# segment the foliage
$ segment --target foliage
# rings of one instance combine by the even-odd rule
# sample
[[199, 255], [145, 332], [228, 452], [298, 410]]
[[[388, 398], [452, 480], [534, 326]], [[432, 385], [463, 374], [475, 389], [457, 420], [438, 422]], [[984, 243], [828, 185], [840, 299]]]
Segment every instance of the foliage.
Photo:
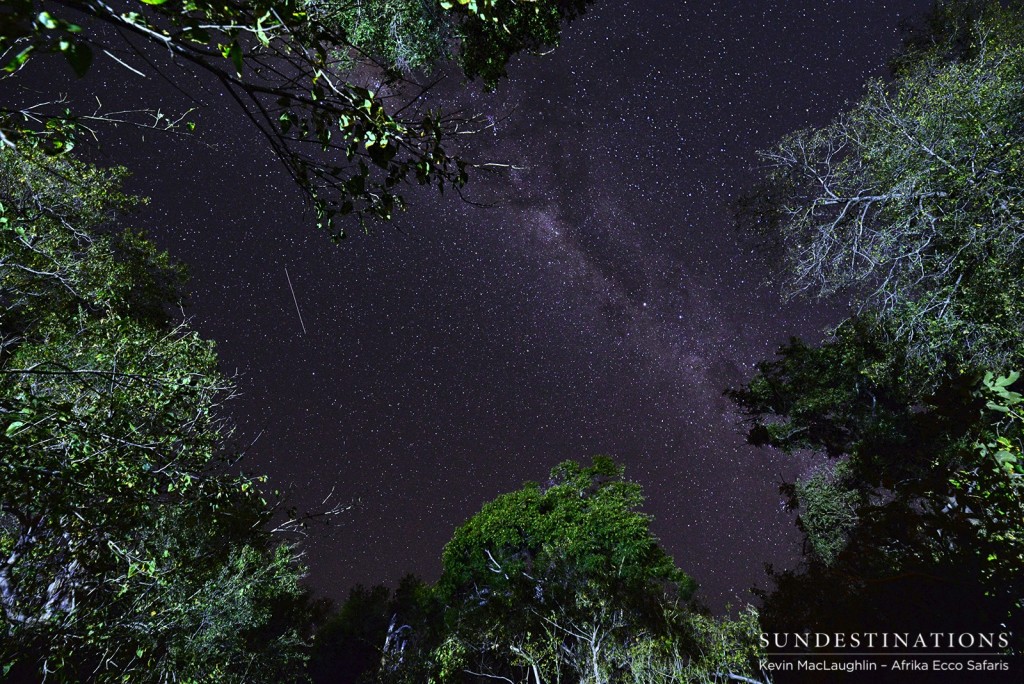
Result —
[[677, 653], [673, 668], [661, 668], [645, 677], [635, 677], [636, 682], [667, 682], [706, 683], [728, 681], [744, 681], [736, 677], [751, 676], [752, 663], [758, 663], [765, 656], [758, 639], [763, 631], [758, 612], [752, 607], [748, 606], [735, 617], [713, 618], [698, 612], [691, 613], [687, 619], [687, 627], [692, 636], [694, 655], [689, 658], [680, 658]]
[[[544, 47], [557, 44], [560, 36], [561, 24], [582, 14], [591, 0], [552, 0], [548, 2], [495, 2], [485, 15], [472, 12], [473, 5], [480, 0], [455, 0], [459, 4], [465, 5], [471, 11], [455, 30], [459, 38], [458, 61], [469, 78], [480, 77], [488, 88], [492, 88], [506, 73], [506, 68], [511, 56], [523, 51], [537, 51]], [[452, 3], [448, 0], [441, 0], [442, 7]]]
[[[1020, 555], [1022, 492], [1010, 467], [1017, 467], [1014, 437], [1019, 433], [1015, 392], [1010, 389], [1017, 375], [969, 374], [938, 377], [894, 343], [884, 340], [885, 330], [857, 318], [840, 326], [831, 340], [812, 348], [795, 339], [780, 351], [780, 359], [759, 364], [757, 376], [744, 388], [728, 392], [752, 423], [747, 440], [754, 444], [773, 446], [789, 453], [807, 449], [824, 453], [831, 459], [808, 477], [782, 487], [791, 507], [800, 511], [799, 524], [807, 539], [810, 563], [852, 575], [883, 576], [899, 573], [911, 566], [931, 576], [942, 574], [932, 565], [982, 567], [997, 558], [1008, 562], [999, 576], [987, 571], [989, 591], [1005, 591], [1014, 585], [1009, 569]], [[1019, 598], [1007, 599], [1010, 608]]]
[[[426, 66], [451, 54], [450, 34], [458, 37], [456, 51], [468, 77], [481, 76], [489, 88], [504, 74], [506, 62], [517, 52], [558, 42], [561, 21], [581, 12], [589, 0], [546, 0], [513, 4], [488, 0], [461, 0], [436, 4], [423, 0], [239, 0], [224, 3], [201, 0], [135, 0], [123, 9], [98, 0], [67, 4], [53, 0], [16, 0], [0, 16], [0, 78], [13, 86], [36, 54], [62, 53], [79, 77], [89, 70], [95, 53], [102, 52], [130, 70], [122, 33], [154, 44], [177, 61], [203, 72], [238, 104], [312, 203], [319, 223], [339, 239], [346, 234], [334, 219], [350, 214], [387, 219], [406, 205], [398, 187], [408, 182], [461, 189], [468, 179], [468, 163], [447, 153], [449, 137], [472, 129], [473, 119], [429, 109], [422, 97], [426, 90], [402, 78], [404, 68]], [[25, 103], [0, 111], [0, 146], [47, 143], [52, 149], [66, 149], [99, 122], [127, 123], [162, 130], [195, 128], [185, 117], [167, 117], [157, 107], [141, 112], [77, 114], [56, 94], [50, 102]], [[174, 83], [181, 81], [161, 63], [151, 65]], [[369, 57], [384, 59], [383, 71], [374, 67]], [[30, 87], [21, 85], [20, 98], [29, 97]]]
[[311, 13], [334, 33], [341, 35], [362, 55], [375, 59], [378, 63], [405, 73], [418, 69], [429, 69], [442, 59], [447, 58], [451, 38], [453, 14], [444, 12], [439, 4], [429, 2], [401, 0], [379, 0], [343, 1], [310, 0], [308, 6]]
[[962, 62], [977, 57], [977, 28], [979, 19], [996, 15], [1006, 18], [1014, 16], [1015, 12], [1005, 12], [1002, 7], [1013, 6], [1016, 11], [1020, 4], [1017, 0], [995, 3], [990, 0], [935, 0], [928, 12], [916, 19], [905, 19], [901, 25], [903, 36], [903, 47], [890, 62], [890, 67], [895, 75], [902, 75], [917, 68], [922, 59], [938, 59], [951, 62]]
[[406, 73], [415, 69], [430, 69], [443, 60], [455, 58], [467, 78], [481, 78], [486, 89], [493, 89], [506, 74], [506, 67], [513, 56], [524, 51], [535, 51], [558, 44], [562, 24], [583, 13], [590, 0], [558, 0], [547, 2], [511, 3], [500, 2], [490, 3], [416, 0], [309, 0], [309, 11], [335, 35], [341, 35], [362, 56], [368, 56], [384, 67]]
[[744, 388], [727, 390], [727, 395], [754, 421], [749, 436], [750, 443], [776, 447], [788, 453], [803, 449], [819, 450], [834, 458], [850, 452], [857, 443], [869, 439], [881, 441], [904, 433], [914, 406], [931, 385], [933, 377], [927, 368], [908, 356], [901, 345], [891, 341], [886, 330], [865, 316], [848, 321], [839, 326], [830, 340], [814, 348], [795, 338], [779, 350], [776, 360], [759, 362], [754, 378]]
[[864, 311], [878, 315], [911, 352], [938, 369], [951, 354], [965, 367], [978, 364], [1000, 367], [1021, 357], [1021, 340], [1018, 334], [1024, 296], [1021, 209], [1024, 204], [1021, 130], [1017, 123], [1024, 83], [1024, 52], [1013, 16], [994, 7], [973, 25], [971, 49], [960, 59], [950, 59], [942, 44], [904, 64], [895, 82], [871, 81], [864, 99], [830, 125], [793, 134], [762, 155], [769, 167], [762, 195], [775, 204], [762, 222], [784, 248], [793, 290], [824, 296], [851, 291]]
[[443, 573], [438, 588], [442, 602], [452, 610], [441, 680], [459, 680], [464, 669], [496, 674], [511, 666], [542, 673], [544, 680], [559, 677], [604, 681], [623, 664], [615, 647], [650, 634], [664, 633], [663, 605], [675, 591], [683, 601], [695, 590], [692, 581], [676, 567], [648, 530], [649, 518], [635, 511], [643, 500], [638, 486], [622, 480], [622, 470], [606, 458], [596, 458], [588, 469], [569, 461], [554, 469], [546, 485], [531, 483], [488, 504], [456, 532], [442, 556]]
[[76, 314], [82, 305], [157, 325], [166, 323], [165, 303], [178, 297], [183, 272], [137, 233], [129, 230], [113, 231], [107, 229], [112, 213], [131, 209], [139, 201], [118, 191], [125, 174], [122, 170], [103, 170], [73, 161], [70, 157], [47, 159], [38, 154], [23, 156], [7, 150], [0, 155], [0, 223], [3, 239], [3, 329], [6, 335], [19, 335], [30, 329], [43, 329], [45, 317], [65, 318]]
[[803, 511], [798, 522], [807, 539], [813, 553], [824, 565], [831, 565], [847, 544], [848, 536], [858, 523], [857, 507], [862, 503], [860, 493], [846, 482], [849, 472], [849, 466], [842, 462], [837, 465], [830, 463], [822, 467], [810, 477], [796, 483], [793, 488], [793, 507]]
[[[1018, 576], [1024, 531], [1024, 490], [1021, 486], [1018, 456], [1021, 436], [1015, 373], [1005, 377], [969, 375], [948, 378], [927, 396], [904, 396], [902, 409], [892, 398], [907, 389], [893, 378], [894, 386], [877, 386], [836, 363], [831, 374], [809, 375], [807, 364], [791, 363], [789, 358], [770, 367], [776, 395], [790, 396], [789, 414], [774, 412], [785, 404], [753, 403], [752, 399], [766, 397], [762, 375], [748, 389], [733, 395], [745, 401], [755, 423], [751, 436], [764, 435], [777, 426], [787, 426], [771, 443], [784, 448], [810, 448], [830, 452], [835, 460], [809, 477], [781, 489], [800, 512], [799, 522], [809, 544], [805, 572], [776, 575], [776, 590], [765, 607], [768, 623], [788, 622], [786, 630], [837, 628], [867, 628], [872, 618], [855, 606], [884, 601], [886, 614], [904, 611], [924, 621], [926, 612], [907, 603], [932, 602], [931, 611], [957, 602], [970, 607], [978, 619], [1021, 625], [1024, 614]], [[804, 348], [798, 355], [818, 356], [836, 354], [837, 341], [816, 349]], [[851, 403], [830, 411], [819, 399], [830, 388], [834, 397]], [[846, 599], [829, 602], [836, 583], [843, 584]], [[857, 393], [856, 382], [862, 383], [869, 391]], [[959, 609], [959, 619], [966, 619], [966, 610]]]
[[414, 575], [406, 575], [393, 592], [381, 585], [368, 588], [358, 586], [351, 590], [345, 603], [328, 617], [317, 631], [310, 666], [313, 684], [352, 684], [371, 682], [406, 682], [413, 684], [428, 681], [429, 675], [419, 654], [426, 647], [422, 642], [440, 624], [440, 609], [432, 594], [432, 588]]
[[[947, 383], [917, 415], [918, 439], [893, 452], [862, 442], [842, 464], [841, 487], [819, 491], [820, 501], [802, 499], [801, 523], [815, 552], [808, 556], [803, 571], [774, 575], [775, 590], [767, 596], [763, 614], [766, 630], [799, 631], [803, 629], [853, 631], [868, 629], [881, 622], [893, 629], [962, 629], [965, 625], [1014, 633], [1013, 648], [1019, 649], [1024, 607], [1019, 578], [1024, 528], [1024, 497], [1019, 476], [1005, 464], [1016, 467], [1014, 449], [1019, 448], [1021, 436], [1019, 420], [988, 407], [991, 385], [1012, 379], [989, 376], [988, 381]], [[852, 515], [843, 519], [843, 536], [828, 534], [834, 508], [850, 502]], [[820, 553], [822, 541], [829, 543], [828, 553]], [[903, 480], [891, 477], [898, 466]], [[887, 486], [869, 484], [886, 480]], [[797, 484], [797, 490], [814, 482]]]
[[1024, 615], [1019, 579], [1024, 506], [1017, 469], [1020, 431], [1014, 368], [1024, 355], [1020, 322], [1024, 313], [1021, 132], [1018, 115], [1024, 90], [1024, 52], [1020, 40], [1024, 17], [1020, 5], [966, 1], [938, 3], [925, 32], [912, 36], [890, 82], [871, 82], [863, 99], [828, 126], [794, 133], [762, 156], [770, 163], [764, 183], [742, 204], [740, 218], [783, 249], [791, 293], [852, 296], [858, 309], [816, 348], [793, 339], [774, 360], [761, 363], [748, 386], [728, 392], [750, 421], [749, 442], [793, 452], [808, 449], [825, 454], [831, 460], [800, 480], [783, 486], [807, 540], [804, 568], [776, 575], [763, 612], [766, 629], [828, 631], [927, 626], [1008, 625], [1019, 638]]
[[1024, 594], [1019, 585], [1019, 573], [1024, 564], [1024, 456], [1022, 449], [1024, 438], [1024, 397], [1011, 387], [1019, 387], [1020, 372], [1013, 372], [1001, 378], [987, 372], [975, 393], [977, 400], [985, 402], [986, 426], [972, 445], [976, 457], [967, 462], [949, 481], [963, 509], [973, 516], [970, 521], [977, 535], [976, 552], [983, 562], [983, 570], [989, 591], [1020, 613], [1024, 613]]
[[644, 500], [638, 486], [623, 479], [623, 470], [605, 457], [596, 457], [590, 467], [567, 461], [554, 469], [547, 483], [532, 483], [492, 501], [456, 531], [443, 553], [441, 579], [432, 588], [413, 581], [406, 582], [382, 611], [386, 594], [354, 595], [347, 606], [362, 606], [374, 624], [388, 623], [387, 631], [377, 634], [382, 664], [373, 682], [466, 682], [489, 678], [536, 684], [543, 681], [618, 682], [715, 681], [725, 673], [750, 674], [759, 654], [757, 613], [747, 610], [736, 619], [716, 620], [706, 615], [690, 600], [696, 586], [663, 551], [649, 530], [650, 518], [637, 510]]
[[231, 429], [221, 410], [233, 387], [218, 371], [213, 347], [182, 323], [172, 325], [167, 309], [182, 282], [181, 271], [139, 233], [117, 228], [118, 211], [135, 203], [119, 191], [121, 171], [105, 172], [64, 157], [6, 151], [0, 151], [0, 410], [4, 458], [0, 470], [0, 663], [17, 673], [37, 672], [64, 682], [87, 676], [94, 681], [255, 681], [288, 681], [305, 654], [297, 617], [303, 603], [296, 552], [289, 546], [274, 543], [264, 528], [271, 512], [254, 479], [233, 474], [220, 463]]
[[311, 679], [314, 683], [355, 684], [363, 674], [376, 670], [380, 663], [380, 648], [388, 627], [391, 593], [386, 586], [375, 586], [368, 589], [360, 585], [351, 590], [347, 601], [330, 615], [317, 630], [309, 666]]

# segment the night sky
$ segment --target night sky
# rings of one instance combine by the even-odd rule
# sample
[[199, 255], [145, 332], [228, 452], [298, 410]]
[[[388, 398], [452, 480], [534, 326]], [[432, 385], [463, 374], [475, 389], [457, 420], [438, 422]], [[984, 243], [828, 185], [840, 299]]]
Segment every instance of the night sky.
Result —
[[[130, 188], [153, 199], [136, 221], [190, 268], [192, 296], [187, 312], [202, 335], [216, 340], [225, 370], [236, 371], [242, 396], [232, 404], [243, 445], [256, 440], [243, 464], [249, 472], [265, 472], [303, 508], [317, 508], [328, 493], [356, 507], [306, 540], [311, 585], [324, 594], [342, 599], [353, 583], [393, 582], [408, 571], [436, 580], [443, 544], [483, 503], [530, 480], [541, 480], [559, 460], [612, 454], [644, 488], [655, 531], [679, 565], [701, 582], [703, 599], [715, 606], [749, 599], [746, 589], [763, 581], [763, 565], [791, 566], [798, 556], [799, 539], [778, 494], [778, 484], [813, 466], [816, 458], [789, 459], [744, 445], [737, 417], [721, 393], [751, 377], [753, 365], [795, 334], [817, 341], [826, 325], [837, 321], [841, 304], [782, 303], [764, 257], [732, 227], [730, 202], [752, 181], [756, 150], [801, 127], [824, 124], [862, 91], [865, 79], [884, 74], [884, 63], [899, 44], [898, 22], [927, 10], [930, 1], [685, 2], [681, 0], [601, 0], [567, 28], [561, 47], [547, 57], [519, 57], [496, 94], [438, 92], [434, 104], [466, 103], [495, 116], [496, 128], [468, 142], [464, 152], [473, 159], [513, 163], [525, 169], [473, 180], [468, 195], [495, 206], [486, 210], [418, 188], [409, 192], [412, 208], [393, 222], [334, 246], [321, 232], [263, 141], [220, 92], [184, 77], [204, 108], [196, 114], [203, 144], [167, 136], [143, 142], [108, 134], [99, 159], [127, 164], [135, 173]], [[144, 80], [99, 59], [89, 87], [109, 103], [158, 101], [169, 112], [189, 106], [153, 77]], [[285, 273], [287, 267], [307, 332], [302, 331]]]

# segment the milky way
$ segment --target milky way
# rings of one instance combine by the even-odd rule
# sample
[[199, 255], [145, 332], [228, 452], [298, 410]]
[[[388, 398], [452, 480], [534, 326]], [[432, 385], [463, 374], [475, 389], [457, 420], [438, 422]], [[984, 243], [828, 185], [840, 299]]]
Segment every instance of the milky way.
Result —
[[[885, 58], [899, 45], [898, 21], [927, 9], [929, 2], [600, 1], [568, 29], [562, 46], [548, 56], [517, 59], [497, 94], [468, 97], [475, 108], [494, 113], [497, 126], [468, 143], [468, 155], [522, 167], [478, 178], [470, 193], [490, 210], [416, 189], [412, 208], [395, 222], [334, 248], [314, 227], [298, 196], [257, 136], [213, 89], [202, 91], [201, 129], [213, 150], [175, 140], [123, 149], [108, 145], [103, 158], [128, 163], [135, 172], [134, 188], [154, 198], [140, 222], [193, 271], [192, 322], [215, 341], [227, 370], [237, 369], [242, 396], [235, 404], [240, 443], [258, 438], [245, 463], [251, 471], [266, 471], [304, 507], [316, 507], [328, 493], [356, 507], [308, 540], [311, 584], [338, 598], [354, 583], [392, 582], [407, 571], [436, 578], [442, 546], [459, 524], [495, 495], [544, 476], [557, 461], [603, 453], [615, 456], [644, 488], [656, 532], [678, 563], [696, 577], [712, 605], [745, 599], [744, 590], [763, 580], [763, 563], [792, 564], [799, 546], [789, 514], [781, 510], [777, 484], [808, 466], [745, 446], [722, 390], [743, 380], [791, 334], [815, 337], [839, 315], [827, 306], [781, 302], [763, 258], [732, 226], [729, 204], [752, 178], [756, 150], [800, 127], [824, 123], [861, 92], [865, 78], [883, 75]], [[111, 93], [123, 92], [125, 76], [99, 65]], [[147, 84], [127, 82], [143, 95]]]

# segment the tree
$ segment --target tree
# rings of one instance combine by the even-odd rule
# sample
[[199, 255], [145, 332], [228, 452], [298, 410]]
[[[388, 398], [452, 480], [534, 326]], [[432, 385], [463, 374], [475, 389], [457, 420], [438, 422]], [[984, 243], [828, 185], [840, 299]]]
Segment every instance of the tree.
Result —
[[454, 26], [447, 20], [455, 17], [450, 13], [446, 13], [439, 4], [419, 2], [413, 3], [400, 0], [368, 0], [364, 2], [324, 2], [312, 4], [323, 23], [332, 27], [338, 35], [342, 35], [358, 49], [359, 55], [374, 59], [383, 67], [406, 73], [419, 69], [428, 69], [447, 56]]
[[168, 307], [177, 300], [182, 273], [140, 233], [119, 228], [119, 212], [136, 202], [118, 189], [123, 172], [99, 170], [68, 157], [5, 149], [0, 151], [0, 434], [4, 458], [0, 464], [0, 661], [6, 675], [74, 681], [291, 681], [306, 656], [301, 618], [305, 597], [297, 582], [302, 572], [295, 547], [275, 541], [267, 527], [273, 510], [259, 492], [260, 479], [234, 474], [225, 461], [232, 429], [221, 408], [234, 392], [230, 382], [220, 374], [212, 344], [171, 318]]
[[751, 674], [758, 654], [756, 613], [748, 610], [736, 620], [717, 620], [705, 615], [691, 599], [696, 586], [662, 549], [649, 530], [649, 517], [637, 511], [643, 500], [639, 486], [623, 479], [623, 470], [606, 457], [597, 457], [589, 467], [569, 461], [557, 466], [546, 483], [532, 483], [492, 501], [455, 532], [442, 557], [443, 575], [428, 595], [405, 589], [404, 607], [396, 606], [384, 638], [383, 663], [377, 682], [474, 682], [486, 679], [537, 684], [544, 682], [611, 682], [722, 681]]
[[457, 531], [444, 550], [439, 591], [445, 605], [454, 607], [453, 629], [443, 647], [450, 662], [441, 672], [456, 680], [460, 670], [497, 674], [513, 664], [532, 672], [535, 682], [559, 677], [596, 682], [608, 681], [612, 671], [624, 665], [624, 647], [630, 640], [667, 631], [662, 612], [670, 590], [685, 602], [696, 588], [692, 581], [676, 567], [648, 530], [649, 519], [636, 511], [642, 501], [639, 486], [622, 480], [622, 470], [607, 459], [597, 458], [589, 469], [568, 461], [554, 470], [547, 485], [532, 484], [492, 501]]
[[[1024, 492], [1021, 488], [1019, 402], [1016, 373], [1001, 377], [991, 374], [951, 377], [930, 394], [900, 406], [892, 400], [905, 387], [879, 387], [868, 378], [835, 365], [831, 373], [822, 366], [817, 377], [797, 375], [808, 368], [798, 365], [793, 375], [778, 371], [789, 363], [788, 357], [774, 367], [770, 383], [795, 397], [787, 413], [762, 404], [749, 413], [755, 424], [750, 432], [785, 450], [831, 448], [830, 458], [800, 480], [782, 487], [806, 537], [804, 565], [798, 570], [771, 575], [773, 592], [765, 594], [764, 623], [766, 631], [868, 632], [882, 622], [891, 630], [957, 630], [968, 624], [1019, 635], [1024, 619], [1024, 600], [1019, 579], [1024, 533]], [[844, 411], [842, 402], [818, 404], [830, 389], [833, 397], [857, 397], [855, 381], [860, 383], [863, 392], [854, 408]], [[818, 349], [804, 348], [802, 354], [827, 358], [836, 352], [834, 341]], [[733, 395], [751, 408], [749, 392], [766, 380], [760, 374], [746, 391]], [[1011, 646], [1019, 651], [1021, 640], [1015, 635]]]
[[391, 592], [386, 586], [380, 585], [369, 588], [359, 585], [350, 590], [348, 598], [339, 609], [332, 611], [317, 630], [310, 662], [310, 672], [313, 683], [357, 684], [364, 675], [377, 669], [381, 659], [379, 649], [384, 640], [388, 627]]
[[862, 101], [827, 127], [794, 133], [762, 156], [769, 162], [765, 182], [741, 204], [740, 216], [782, 248], [791, 294], [850, 295], [858, 308], [817, 348], [793, 339], [773, 361], [762, 362], [748, 386], [728, 393], [750, 420], [749, 442], [791, 452], [810, 449], [828, 458], [797, 482], [782, 487], [805, 535], [805, 563], [800, 570], [773, 575], [774, 591], [765, 597], [765, 627], [785, 631], [863, 631], [883, 622], [893, 628], [956, 628], [956, 623], [1006, 625], [1018, 636], [1024, 615], [1019, 579], [1008, 566], [1019, 567], [1023, 496], [1018, 475], [1017, 374], [1009, 370], [1022, 361], [1022, 186], [1018, 113], [1024, 81], [1020, 4], [938, 2], [926, 32], [915, 35], [896, 63], [893, 80], [871, 82]]
[[964, 516], [974, 539], [973, 544], [964, 541], [964, 546], [970, 548], [981, 563], [986, 594], [1007, 607], [1007, 613], [1017, 626], [1017, 635], [1024, 624], [1024, 591], [1019, 580], [1020, 567], [1024, 567], [1024, 412], [1024, 398], [1018, 390], [1023, 389], [1018, 371], [999, 377], [987, 371], [970, 396], [970, 406], [981, 415], [968, 447], [970, 458], [949, 478], [952, 488], [951, 507], [957, 515]]
[[[779, 360], [761, 363], [753, 380], [744, 388], [729, 393], [751, 422], [748, 439], [752, 444], [772, 446], [788, 453], [811, 449], [829, 458], [802, 479], [782, 487], [806, 540], [804, 572], [775, 575], [776, 588], [764, 611], [770, 628], [801, 629], [868, 629], [875, 618], [861, 610], [885, 610], [890, 620], [905, 623], [907, 615], [935, 627], [923, 605], [940, 612], [955, 604], [971, 606], [981, 620], [1019, 623], [1024, 617], [1018, 579], [1010, 567], [1020, 567], [1024, 496], [1019, 477], [1019, 440], [1017, 374], [969, 373], [933, 379], [925, 366], [908, 361], [910, 355], [892, 343], [881, 344], [862, 320], [842, 324], [833, 339], [813, 348], [795, 340], [781, 350]], [[841, 582], [847, 599], [839, 601], [827, 597]], [[953, 613], [963, 621], [964, 608]]]
[[904, 431], [913, 408], [931, 389], [934, 378], [928, 368], [910, 356], [902, 345], [893, 341], [886, 330], [866, 316], [843, 322], [825, 343], [814, 348], [795, 338], [779, 350], [776, 360], [759, 362], [754, 378], [744, 388], [727, 390], [727, 394], [754, 422], [749, 434], [750, 443], [759, 446], [772, 446], [789, 453], [802, 449], [813, 449], [835, 458], [850, 453], [856, 444], [866, 439], [897, 439]]
[[412, 574], [401, 579], [394, 591], [381, 584], [370, 588], [357, 586], [350, 591], [347, 600], [337, 609], [331, 612], [317, 629], [310, 665], [313, 684], [337, 684], [383, 682], [416, 684], [429, 681], [431, 675], [421, 654], [425, 652], [424, 639], [431, 638], [441, 621], [440, 608], [433, 595], [433, 588]]
[[[160, 53], [200, 71], [225, 90], [244, 112], [315, 207], [319, 224], [341, 239], [346, 231], [334, 219], [350, 214], [388, 219], [405, 204], [398, 187], [409, 182], [461, 189], [468, 179], [468, 163], [447, 153], [448, 138], [473, 128], [473, 119], [432, 110], [423, 97], [433, 84], [420, 86], [405, 77], [404, 68], [426, 66], [455, 53], [468, 77], [481, 76], [489, 88], [503, 75], [509, 58], [518, 52], [558, 42], [560, 23], [581, 13], [589, 0], [543, 0], [527, 3], [468, 0], [425, 2], [418, 0], [232, 0], [226, 3], [189, 0], [139, 0], [126, 9], [103, 1], [16, 0], [0, 16], [0, 56], [9, 86], [18, 86], [36, 54], [62, 53], [78, 76], [84, 75], [100, 53], [133, 71], [151, 67], [176, 84], [179, 79]], [[157, 108], [139, 113], [75, 113], [59, 95], [48, 102], [26, 102], [23, 89], [18, 103], [0, 109], [0, 145], [14, 145], [41, 138], [53, 149], [66, 149], [97, 123], [110, 120], [160, 129], [194, 127], [185, 116], [167, 117]], [[143, 49], [144, 43], [159, 49], [156, 55]], [[375, 69], [372, 57], [384, 60]]]
[[491, 89], [506, 75], [506, 67], [512, 56], [524, 51], [535, 51], [558, 44], [562, 23], [584, 12], [589, 0], [558, 0], [551, 2], [512, 3], [444, 1], [440, 2], [410, 2], [406, 0], [316, 0], [308, 5], [334, 35], [343, 36], [358, 52], [360, 57], [371, 57], [383, 68], [407, 73], [416, 69], [430, 69], [442, 61], [454, 58], [469, 79], [480, 77], [486, 88]]
[[[826, 127], [797, 132], [762, 155], [769, 168], [760, 196], [769, 200], [770, 211], [761, 213], [761, 223], [783, 247], [793, 291], [824, 296], [850, 292], [862, 311], [882, 319], [886, 330], [937, 370], [951, 358], [963, 368], [983, 364], [997, 369], [1020, 360], [1023, 348], [1019, 328], [1024, 298], [1021, 209], [1024, 205], [1024, 147], [1016, 121], [1024, 80], [1024, 48], [1019, 41], [1020, 15], [993, 5], [969, 26], [970, 49], [954, 48], [947, 41], [915, 53], [901, 64], [898, 78], [891, 82], [872, 81], [863, 100]], [[965, 29], [960, 24], [949, 40], [962, 40]]]

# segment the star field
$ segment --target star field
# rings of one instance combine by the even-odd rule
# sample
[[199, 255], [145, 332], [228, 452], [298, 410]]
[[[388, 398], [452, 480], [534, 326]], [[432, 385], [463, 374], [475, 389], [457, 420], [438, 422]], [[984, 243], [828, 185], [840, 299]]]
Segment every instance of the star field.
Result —
[[[201, 88], [200, 128], [211, 148], [178, 141], [105, 150], [109, 158], [132, 166], [135, 189], [154, 198], [139, 222], [191, 269], [194, 294], [188, 312], [202, 334], [216, 340], [226, 370], [238, 370], [239, 443], [252, 444], [244, 467], [270, 475], [302, 507], [316, 508], [328, 493], [355, 508], [307, 541], [311, 585], [340, 599], [354, 583], [392, 582], [408, 571], [435, 578], [443, 545], [457, 526], [493, 497], [546, 474], [560, 460], [610, 453], [644, 488], [657, 535], [714, 606], [748, 598], [744, 591], [763, 580], [763, 563], [792, 564], [799, 546], [790, 515], [781, 509], [777, 485], [810, 464], [746, 447], [723, 390], [742, 382], [792, 334], [815, 339], [840, 314], [834, 306], [782, 301], [763, 257], [732, 225], [730, 202], [752, 181], [756, 150], [799, 128], [826, 122], [861, 92], [865, 78], [883, 76], [885, 59], [899, 44], [898, 22], [928, 9], [925, 0], [894, 2], [599, 2], [566, 29], [562, 45], [549, 56], [520, 58], [496, 94], [438, 93], [438, 104], [461, 102], [495, 115], [495, 127], [466, 143], [469, 158], [513, 164], [516, 170], [475, 176], [468, 193], [493, 207], [484, 209], [414, 188], [411, 209], [394, 222], [335, 247], [314, 229], [298, 195], [260, 140], [215, 90]], [[303, 334], [283, 269], [287, 267], [308, 333]], [[107, 70], [111, 93], [123, 88], [124, 74]]]

